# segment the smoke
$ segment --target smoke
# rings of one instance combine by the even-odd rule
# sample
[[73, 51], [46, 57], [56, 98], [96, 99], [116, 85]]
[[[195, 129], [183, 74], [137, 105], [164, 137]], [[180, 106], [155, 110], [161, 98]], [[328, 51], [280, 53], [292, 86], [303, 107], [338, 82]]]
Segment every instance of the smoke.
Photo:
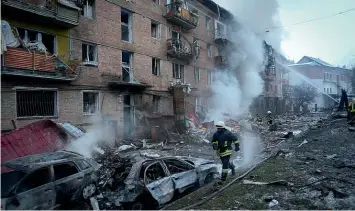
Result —
[[[267, 27], [274, 27], [280, 25], [279, 11], [279, 6], [276, 0], [236, 0], [234, 1], [228, 1], [228, 8], [232, 9], [231, 13], [233, 14], [237, 23], [230, 23], [232, 30], [229, 31], [228, 38], [233, 44], [228, 46], [228, 60], [230, 65], [228, 69], [215, 72], [215, 79], [211, 85], [213, 96], [212, 103], [214, 108], [206, 115], [206, 121], [223, 120], [227, 118], [225, 114], [232, 118], [248, 112], [248, 109], [254, 98], [261, 94], [263, 90], [264, 83], [259, 74], [259, 72], [264, 70], [265, 66], [265, 61], [263, 41], [265, 40], [280, 52], [280, 45], [284, 32], [280, 29], [276, 29], [266, 32]], [[215, 0], [216, 3], [223, 3], [223, 0]]]
[[[216, 71], [215, 77], [211, 85], [213, 95], [212, 100], [212, 108], [206, 116], [206, 121], [217, 121], [232, 118], [247, 114], [253, 99], [261, 94], [263, 90], [264, 83], [260, 76], [260, 72], [264, 71], [266, 58], [264, 48], [264, 40], [273, 47], [276, 51], [280, 52], [281, 41], [284, 35], [283, 31], [279, 29], [272, 30], [267, 33], [267, 28], [278, 26], [280, 25], [280, 20], [278, 10], [279, 8], [277, 0], [234, 0], [228, 2], [228, 8], [231, 8], [231, 12], [235, 18], [234, 23], [226, 23], [232, 26], [228, 33], [228, 39], [232, 44], [227, 46], [226, 53], [223, 54], [228, 56], [229, 66], [227, 69]], [[260, 137], [250, 134], [242, 139], [242, 146], [243, 160], [244, 164], [250, 163], [260, 146]], [[214, 0], [217, 4], [222, 3], [223, 6], [223, 0]]]
[[114, 143], [115, 137], [114, 130], [108, 126], [105, 122], [102, 116], [98, 114], [94, 114], [90, 119], [91, 126], [88, 128], [87, 132], [83, 136], [76, 140], [72, 140], [65, 148], [67, 150], [76, 152], [81, 154], [86, 157], [92, 157], [93, 153], [93, 152], [98, 151], [98, 147], [103, 144], [107, 146], [112, 146], [115, 142]]

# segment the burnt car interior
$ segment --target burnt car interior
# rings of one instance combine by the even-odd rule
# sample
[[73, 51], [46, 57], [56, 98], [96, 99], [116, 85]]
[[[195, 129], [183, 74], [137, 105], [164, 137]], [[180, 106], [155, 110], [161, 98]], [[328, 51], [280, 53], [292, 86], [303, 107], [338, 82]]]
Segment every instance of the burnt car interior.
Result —
[[1, 196], [4, 197], [8, 197], [10, 193], [12, 187], [26, 175], [26, 173], [21, 171], [10, 171], [12, 172], [3, 173], [1, 176]]
[[35, 188], [48, 183], [51, 182], [51, 175], [48, 167], [46, 167], [37, 170], [31, 173], [19, 184], [17, 188], [16, 193], [21, 193]]
[[69, 176], [74, 174], [78, 173], [78, 169], [76, 167], [74, 163], [70, 162], [67, 163], [59, 164], [53, 166], [54, 170], [55, 178], [55, 180], [58, 180]]
[[151, 164], [148, 166], [144, 168], [141, 169], [144, 170], [145, 170], [144, 179], [145, 184], [148, 184], [158, 180], [164, 178], [166, 175], [163, 168], [159, 162], [154, 162], [156, 163]]
[[174, 159], [168, 159], [164, 160], [164, 162], [166, 165], [170, 173], [173, 174], [180, 173], [185, 171], [192, 170], [193, 168], [193, 167], [182, 162], [178, 160]]

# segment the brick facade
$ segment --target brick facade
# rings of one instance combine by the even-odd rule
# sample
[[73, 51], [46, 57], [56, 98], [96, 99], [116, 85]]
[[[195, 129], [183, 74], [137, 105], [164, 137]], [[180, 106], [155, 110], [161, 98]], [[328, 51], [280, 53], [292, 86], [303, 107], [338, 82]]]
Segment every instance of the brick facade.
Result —
[[[78, 74], [77, 80], [71, 82], [59, 83], [32, 78], [28, 80], [8, 79], [2, 81], [2, 130], [14, 129], [10, 120], [14, 120], [19, 127], [39, 119], [32, 118], [26, 119], [19, 119], [16, 115], [16, 91], [15, 87], [19, 86], [27, 88], [53, 88], [57, 91], [58, 117], [53, 119], [60, 121], [69, 121], [75, 124], [84, 125], [90, 121], [90, 117], [83, 114], [83, 91], [87, 90], [99, 92], [99, 105], [103, 116], [108, 116], [112, 119], [118, 121], [117, 136], [123, 136], [122, 124], [124, 124], [123, 111], [123, 94], [134, 94], [135, 108], [152, 112], [153, 96], [160, 96], [160, 112], [169, 115], [173, 115], [173, 97], [168, 90], [173, 80], [172, 62], [184, 64], [184, 81], [196, 88], [186, 99], [189, 105], [187, 109], [193, 111], [197, 96], [203, 96], [201, 102], [204, 107], [208, 103], [204, 94], [209, 87], [208, 80], [208, 71], [214, 70], [214, 56], [218, 55], [217, 47], [214, 42], [214, 18], [218, 16], [213, 12], [198, 2], [194, 2], [194, 7], [199, 10], [199, 22], [196, 28], [188, 31], [182, 30], [177, 26], [168, 22], [164, 16], [166, 0], [160, 0], [160, 6], [149, 0], [133, 0], [129, 1], [121, 0], [95, 0], [92, 19], [82, 16], [79, 20], [79, 25], [70, 29], [70, 58], [82, 61], [82, 44], [85, 43], [97, 45], [98, 59], [98, 66], [79, 65], [76, 70]], [[133, 56], [132, 65], [133, 77], [138, 81], [151, 87], [140, 93], [130, 93], [129, 88], [123, 90], [117, 89], [113, 90], [109, 88], [103, 76], [122, 76], [122, 50], [132, 52]], [[188, 63], [167, 57], [167, 39], [171, 38], [173, 29], [178, 31], [191, 43], [195, 37], [200, 40], [200, 53], [199, 58]], [[132, 43], [121, 41], [121, 8], [132, 13]], [[151, 37], [151, 20], [160, 23], [160, 37], [156, 39]], [[160, 58], [160, 76], [152, 75], [152, 58]], [[194, 77], [194, 68], [200, 68], [200, 80], [196, 81]], [[210, 32], [206, 28], [206, 15], [212, 18]], [[212, 45], [212, 58], [207, 56], [207, 44]]]

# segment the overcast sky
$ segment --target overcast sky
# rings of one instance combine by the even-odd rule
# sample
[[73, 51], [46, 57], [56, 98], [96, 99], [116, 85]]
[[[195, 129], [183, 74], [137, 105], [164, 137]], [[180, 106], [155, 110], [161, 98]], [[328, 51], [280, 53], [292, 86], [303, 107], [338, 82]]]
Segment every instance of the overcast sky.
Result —
[[[287, 37], [285, 37], [281, 44], [282, 49], [288, 58], [297, 61], [304, 55], [319, 58], [329, 63], [336, 65], [355, 63], [355, 10], [350, 12], [324, 19], [288, 27], [285, 27]], [[316, 18], [327, 16], [347, 10], [355, 8], [355, 0], [278, 0], [279, 4], [279, 12], [282, 25], [287, 25], [305, 21]], [[234, 1], [249, 1], [247, 0], [213, 0], [218, 4], [227, 9], [232, 10], [227, 2]], [[269, 26], [265, 26], [267, 29]]]

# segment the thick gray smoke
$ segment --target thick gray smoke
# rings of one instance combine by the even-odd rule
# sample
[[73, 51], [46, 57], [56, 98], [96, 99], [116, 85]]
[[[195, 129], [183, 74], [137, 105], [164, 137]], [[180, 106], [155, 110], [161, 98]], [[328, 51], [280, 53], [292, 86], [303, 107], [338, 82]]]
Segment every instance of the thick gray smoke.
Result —
[[[235, 0], [231, 1], [221, 0], [214, 0], [218, 4], [228, 3], [228, 8], [235, 17], [236, 21], [232, 26], [233, 29], [228, 32], [228, 39], [234, 44], [229, 46], [228, 60], [230, 65], [228, 69], [222, 70], [217, 72], [211, 86], [213, 94], [213, 107], [207, 116], [207, 121], [213, 121], [225, 120], [231, 118], [235, 118], [241, 115], [248, 113], [248, 109], [251, 104], [253, 99], [262, 93], [263, 89], [264, 83], [259, 74], [265, 67], [264, 40], [280, 52], [280, 45], [283, 33], [281, 30], [273, 30], [266, 33], [266, 28], [280, 25], [280, 21], [278, 13], [278, 5], [277, 0]], [[242, 151], [244, 163], [251, 161], [260, 146], [260, 138], [255, 136], [247, 135], [242, 138]]]
[[96, 152], [101, 153], [99, 152], [103, 150], [100, 150], [99, 145], [103, 144], [107, 146], [112, 146], [114, 143], [114, 139], [115, 137], [113, 129], [108, 126], [103, 120], [102, 116], [99, 114], [94, 114], [90, 119], [91, 126], [88, 129], [84, 136], [80, 137], [79, 139], [71, 141], [65, 148], [67, 150], [76, 152], [81, 154], [85, 156], [86, 157], [92, 157], [93, 153]]
[[[233, 1], [228, 1], [228, 6], [235, 18], [237, 22], [231, 26], [234, 30], [229, 31], [228, 38], [234, 45], [234, 49], [228, 49], [232, 52], [228, 54], [230, 66], [227, 70], [218, 71], [215, 75], [215, 79], [211, 86], [213, 93], [213, 108], [209, 113], [206, 120], [210, 121], [215, 120], [224, 120], [228, 118], [225, 114], [231, 117], [235, 117], [246, 113], [253, 99], [262, 93], [263, 87], [263, 81], [259, 75], [259, 72], [264, 70], [264, 63], [265, 59], [264, 54], [263, 40], [265, 40], [277, 50], [280, 49], [280, 45], [283, 33], [283, 31], [276, 29], [266, 33], [266, 28], [280, 25], [280, 20], [278, 12], [278, 5], [277, 0], [235, 0]], [[223, 0], [215, 0], [216, 3], [223, 6], [227, 1]]]

